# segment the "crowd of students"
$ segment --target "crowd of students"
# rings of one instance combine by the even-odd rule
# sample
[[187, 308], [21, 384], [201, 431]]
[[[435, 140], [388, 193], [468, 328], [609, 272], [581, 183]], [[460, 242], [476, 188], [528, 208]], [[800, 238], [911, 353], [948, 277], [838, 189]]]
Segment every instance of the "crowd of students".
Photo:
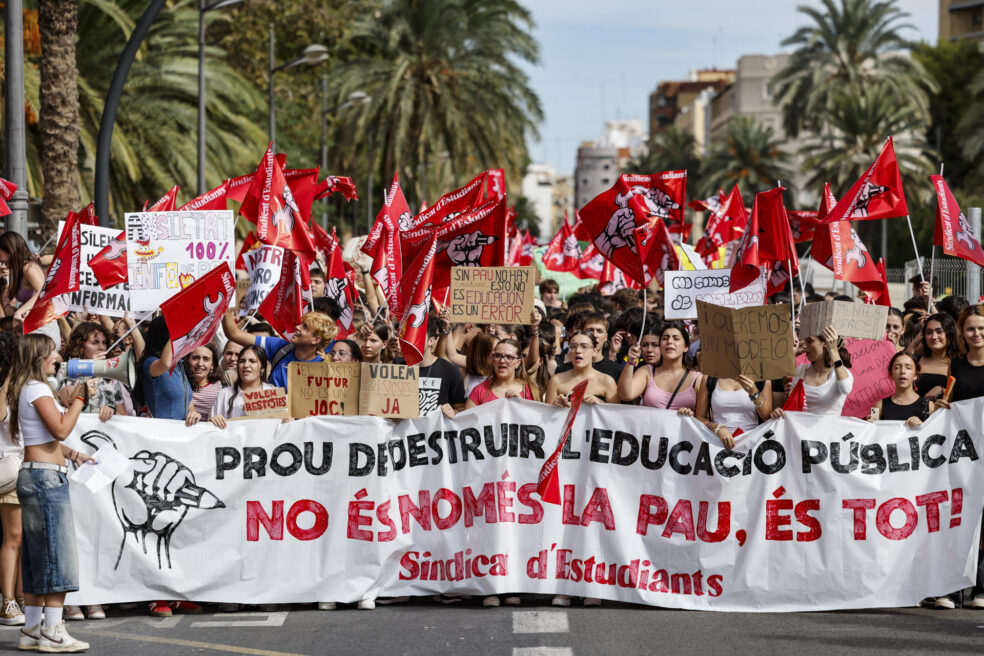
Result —
[[[244, 416], [243, 393], [286, 386], [289, 362], [402, 362], [396, 328], [386, 316], [386, 304], [365, 268], [348, 338], [338, 338], [340, 308], [329, 298], [318, 295], [289, 340], [280, 337], [261, 315], [238, 321], [235, 309], [226, 314], [214, 341], [196, 350], [175, 367], [166, 323], [161, 315], [138, 327], [130, 316], [119, 320], [79, 312], [47, 325], [38, 333], [22, 336], [21, 324], [44, 282], [41, 265], [17, 233], [0, 234], [0, 301], [0, 376], [6, 393], [1, 396], [3, 458], [23, 458], [14, 489], [0, 496], [3, 545], [0, 549], [0, 589], [4, 598], [0, 624], [23, 625], [21, 647], [32, 650], [44, 641], [76, 641], [66, 633], [62, 619], [105, 618], [102, 607], [62, 608], [65, 593], [77, 589], [78, 580], [65, 461], [84, 462], [88, 456], [61, 446], [81, 413], [91, 413], [110, 423], [115, 414], [180, 420], [189, 426], [205, 420], [224, 430], [227, 419]], [[786, 394], [802, 379], [808, 413], [840, 415], [854, 382], [844, 341], [831, 326], [797, 344], [807, 360], [791, 379], [755, 382], [746, 377], [717, 379], [701, 374], [700, 326], [694, 322], [664, 321], [660, 292], [622, 289], [607, 297], [594, 285], [562, 301], [556, 280], [544, 279], [528, 325], [452, 324], [446, 308], [428, 317], [425, 355], [419, 366], [419, 414], [455, 413], [503, 398], [520, 398], [567, 408], [572, 388], [588, 380], [584, 403], [628, 403], [674, 411], [705, 424], [708, 438], [730, 449], [761, 422], [782, 418]], [[900, 420], [914, 427], [952, 402], [984, 395], [984, 308], [951, 295], [933, 304], [928, 285], [915, 285], [912, 298], [889, 314], [885, 332], [898, 351], [888, 367], [896, 392], [879, 402], [868, 419]], [[133, 389], [112, 379], [68, 380], [58, 361], [112, 357], [126, 351], [138, 360], [138, 381]], [[202, 612], [194, 601], [158, 601], [149, 604], [153, 616]], [[769, 301], [798, 304], [825, 300], [808, 287], [774, 295]], [[984, 609], [984, 558], [969, 606]], [[939, 608], [954, 608], [955, 596], [929, 600]], [[315, 269], [312, 288], [324, 294], [324, 275]], [[47, 522], [57, 530], [45, 534], [36, 529]], [[375, 601], [365, 598], [358, 607], [372, 609]], [[949, 376], [955, 379], [950, 397], [945, 394]], [[565, 606], [571, 600], [558, 595], [553, 602]], [[488, 597], [484, 604], [498, 606], [498, 597]], [[851, 297], [830, 295], [826, 297], [855, 302]], [[318, 607], [335, 608], [334, 602], [324, 601]]]

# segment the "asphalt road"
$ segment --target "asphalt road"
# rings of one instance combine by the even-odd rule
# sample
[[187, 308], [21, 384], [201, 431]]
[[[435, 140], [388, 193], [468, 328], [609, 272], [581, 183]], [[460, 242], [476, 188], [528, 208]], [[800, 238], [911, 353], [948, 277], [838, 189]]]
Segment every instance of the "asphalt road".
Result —
[[[737, 653], [818, 656], [862, 654], [984, 654], [984, 611], [911, 609], [782, 614], [742, 614], [666, 610], [606, 602], [603, 607], [552, 608], [547, 601], [525, 600], [521, 607], [482, 608], [478, 599], [449, 607], [417, 599], [412, 603], [366, 611], [344, 608], [334, 611], [318, 611], [310, 607], [295, 606], [280, 612], [188, 615], [164, 619], [146, 617], [142, 610], [110, 610], [108, 620], [69, 623], [70, 633], [93, 644], [90, 653], [131, 656], [239, 653], [257, 656], [401, 654], [411, 656], [437, 654], [515, 656], [557, 656], [614, 654], [624, 656], [670, 653], [733, 656]], [[16, 628], [0, 627], [0, 650], [16, 650]]]

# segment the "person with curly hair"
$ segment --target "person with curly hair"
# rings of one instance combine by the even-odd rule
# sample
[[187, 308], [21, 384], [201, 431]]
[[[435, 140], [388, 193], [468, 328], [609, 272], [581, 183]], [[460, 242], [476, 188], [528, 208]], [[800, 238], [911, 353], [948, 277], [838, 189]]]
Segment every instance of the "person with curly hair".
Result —
[[[110, 333], [100, 324], [87, 321], [79, 324], [73, 329], [67, 342], [61, 350], [62, 359], [66, 361], [73, 358], [86, 359], [105, 359], [107, 347], [110, 343]], [[108, 378], [93, 378], [86, 381], [89, 388], [90, 402], [85, 413], [98, 414], [103, 421], [107, 421], [115, 414], [126, 415], [128, 391], [125, 385], [119, 381]], [[63, 404], [69, 403], [71, 392], [83, 379], [66, 379], [63, 366], [56, 377], [58, 395]]]

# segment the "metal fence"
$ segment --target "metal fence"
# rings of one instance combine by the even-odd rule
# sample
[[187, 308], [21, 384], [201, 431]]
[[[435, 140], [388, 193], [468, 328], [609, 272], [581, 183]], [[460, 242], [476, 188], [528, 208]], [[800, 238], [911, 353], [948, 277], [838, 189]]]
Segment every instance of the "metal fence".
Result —
[[[966, 297], [971, 303], [977, 303], [984, 283], [984, 270], [958, 258], [938, 255], [933, 264], [930, 257], [922, 257], [922, 273], [925, 280], [930, 280], [931, 266], [934, 294], [937, 296], [958, 295]], [[910, 289], [908, 281], [918, 274], [919, 268], [915, 259], [905, 263], [903, 268], [888, 268], [886, 272], [889, 284], [905, 284], [907, 297]], [[969, 297], [975, 295], [974, 299]]]

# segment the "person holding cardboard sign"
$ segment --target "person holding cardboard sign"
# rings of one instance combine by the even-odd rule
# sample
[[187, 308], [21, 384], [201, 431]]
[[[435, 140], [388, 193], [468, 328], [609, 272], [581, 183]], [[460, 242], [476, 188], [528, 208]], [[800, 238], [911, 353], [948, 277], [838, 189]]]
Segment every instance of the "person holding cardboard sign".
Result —
[[244, 394], [265, 390], [274, 389], [274, 386], [266, 382], [267, 360], [265, 351], [257, 345], [246, 346], [240, 351], [237, 364], [238, 378], [234, 386], [223, 388], [216, 397], [211, 408], [211, 414], [209, 421], [218, 428], [225, 429], [227, 425], [226, 419], [246, 416]]
[[736, 379], [705, 377], [705, 384], [698, 394], [696, 415], [721, 441], [726, 448], [733, 448], [735, 444], [735, 434], [738, 430], [747, 432], [757, 427], [760, 422], [770, 418], [772, 407], [772, 381], [756, 382], [743, 374]]
[[[823, 331], [822, 336], [808, 336], [805, 341], [806, 349], [805, 354], [810, 363], [798, 366], [796, 377], [791, 382], [793, 387], [802, 378], [807, 411], [813, 414], [830, 414], [840, 416], [848, 395], [853, 388], [853, 377], [850, 372], [851, 358], [843, 340], [832, 326], [827, 326]], [[783, 410], [777, 407], [772, 413], [772, 418], [777, 419], [783, 417]]]
[[[704, 384], [703, 375], [691, 369], [687, 362], [690, 339], [688, 331], [682, 322], [672, 321], [663, 325], [659, 331], [659, 364], [640, 367], [630, 372], [627, 365], [620, 378], [620, 400], [630, 401], [642, 396], [642, 406], [674, 410], [684, 416], [694, 416], [698, 395]], [[630, 363], [645, 347], [651, 354], [653, 332], [649, 332], [657, 324], [651, 323], [644, 331], [641, 347], [632, 347], [629, 351]]]

